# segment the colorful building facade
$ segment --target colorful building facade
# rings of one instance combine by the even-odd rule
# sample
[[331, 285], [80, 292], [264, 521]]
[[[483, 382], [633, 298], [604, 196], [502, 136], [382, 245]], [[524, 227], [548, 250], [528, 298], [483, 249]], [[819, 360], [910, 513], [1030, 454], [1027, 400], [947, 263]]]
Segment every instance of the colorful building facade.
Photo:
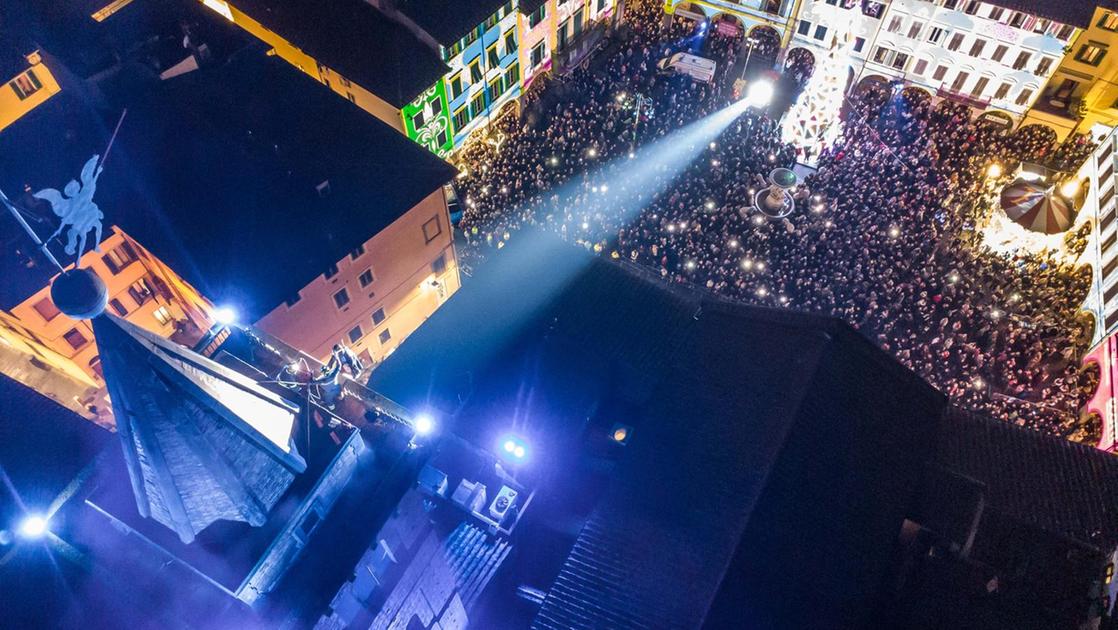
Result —
[[62, 90], [50, 69], [44, 63], [40, 51], [32, 51], [22, 58], [26, 63], [16, 62], [12, 64], [20, 66], [16, 74], [7, 78], [6, 82], [0, 89], [0, 130], [2, 130]]

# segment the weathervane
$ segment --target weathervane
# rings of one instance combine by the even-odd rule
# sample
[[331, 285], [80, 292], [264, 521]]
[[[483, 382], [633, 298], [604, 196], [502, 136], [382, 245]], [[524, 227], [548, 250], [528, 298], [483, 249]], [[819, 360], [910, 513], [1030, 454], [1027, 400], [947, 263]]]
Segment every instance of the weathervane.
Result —
[[[65, 185], [62, 192], [52, 188], [46, 188], [33, 194], [35, 198], [49, 201], [53, 211], [60, 219], [59, 228], [43, 242], [23, 217], [20, 211], [1, 190], [0, 201], [27, 233], [40, 251], [60, 272], [51, 285], [51, 299], [60, 311], [73, 319], [88, 319], [101, 314], [107, 303], [107, 289], [103, 281], [88, 269], [79, 269], [81, 258], [85, 252], [87, 235], [91, 230], [95, 232], [93, 251], [100, 251], [103, 213], [93, 200], [97, 182], [127, 111], [125, 110], [119, 119], [103, 155], [93, 155], [82, 168], [79, 181], [73, 179]], [[48, 244], [64, 231], [68, 230], [65, 253], [77, 256], [72, 269], [66, 269], [49, 249]]]

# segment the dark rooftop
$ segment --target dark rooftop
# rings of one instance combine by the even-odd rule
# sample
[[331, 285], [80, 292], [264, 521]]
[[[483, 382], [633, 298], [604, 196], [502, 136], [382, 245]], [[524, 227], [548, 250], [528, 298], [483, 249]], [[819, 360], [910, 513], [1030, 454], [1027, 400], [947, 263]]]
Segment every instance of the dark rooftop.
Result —
[[[106, 216], [105, 225], [118, 224], [210, 298], [233, 305], [248, 318], [260, 317], [302, 288], [348, 252], [384, 228], [454, 176], [454, 168], [279, 59], [254, 48], [240, 52], [224, 65], [201, 70], [158, 84], [126, 105], [128, 110], [94, 197]], [[93, 153], [103, 153], [120, 111], [95, 111], [80, 95], [63, 92], [0, 134], [0, 184], [13, 198], [26, 181], [34, 189], [61, 188]], [[2, 252], [1, 307], [11, 307], [45, 284], [45, 278], [16, 267], [11, 252]], [[329, 181], [329, 194], [319, 195], [315, 186]]]
[[1118, 493], [1118, 456], [1087, 446], [989, 419], [952, 408], [945, 416], [938, 443], [937, 463], [954, 472], [971, 478], [985, 485], [988, 505], [1009, 517], [1105, 550], [1118, 546]]
[[398, 0], [397, 8], [430, 35], [445, 46], [449, 46], [459, 40], [506, 4], [512, 4], [504, 0]]
[[813, 614], [825, 617], [876, 587], [902, 519], [901, 505], [915, 485], [913, 461], [922, 459], [944, 403], [940, 395], [838, 320], [729, 304], [701, 292], [678, 289], [543, 235], [520, 235], [458, 292], [373, 373], [370, 386], [412, 408], [434, 407], [457, 432], [489, 448], [501, 431], [515, 425], [537, 447], [528, 468], [563, 470], [575, 461], [554, 456], [564, 435], [619, 421], [633, 426], [632, 437], [613, 480], [587, 522], [534, 624], [540, 628], [601, 627], [697, 627], [706, 619], [735, 610], [738, 627], [773, 627], [767, 622], [793, 615], [793, 598], [776, 597], [772, 590], [809, 581], [786, 561], [792, 556], [829, 558], [811, 569]]
[[[4, 375], [0, 375], [0, 471], [4, 475], [0, 487], [0, 530], [6, 530], [19, 521], [25, 511], [44, 513], [71, 481], [113, 438], [112, 434], [47, 398]], [[67, 559], [53, 557], [46, 545], [24, 544], [14, 550], [6, 545], [2, 547], [4, 554], [14, 553], [0, 562], [0, 583], [4, 583], [5, 625], [12, 627], [42, 627], [66, 614], [75, 580], [82, 572]], [[51, 522], [52, 531], [59, 531], [68, 524], [60, 516]]]
[[[449, 69], [434, 51], [401, 25], [397, 24], [363, 0], [236, 0], [233, 4], [238, 9], [290, 42], [324, 65], [331, 68], [398, 108], [405, 106], [438, 81]], [[461, 11], [458, 2], [452, 2], [454, 9], [438, 15], [444, 19]]]

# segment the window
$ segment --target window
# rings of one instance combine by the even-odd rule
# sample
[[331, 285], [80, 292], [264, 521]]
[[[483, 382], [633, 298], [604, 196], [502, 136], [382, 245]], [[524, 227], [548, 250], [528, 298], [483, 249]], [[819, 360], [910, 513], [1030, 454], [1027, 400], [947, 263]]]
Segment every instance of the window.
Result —
[[122, 269], [138, 259], [137, 254], [129, 242], [125, 241], [102, 256], [102, 260], [113, 275], [117, 275]]
[[100, 357], [96, 355], [89, 360], [88, 364], [91, 369], [97, 376], [103, 380], [104, 377]]
[[486, 109], [485, 100], [485, 90], [479, 90], [476, 94], [471, 103], [472, 117], [476, 117], [484, 114]]
[[597, 0], [597, 7], [596, 11], [599, 13], [603, 11], [606, 7], [606, 0]]
[[78, 350], [85, 346], [88, 342], [88, 340], [77, 328], [72, 328], [62, 336], [66, 341], [74, 350]]
[[384, 344], [391, 340], [392, 337], [390, 331], [386, 329], [379, 333], [378, 337], [381, 344]]
[[886, 29], [888, 32], [895, 33], [899, 31], [903, 23], [903, 18], [900, 16], [893, 16]]
[[379, 308], [372, 314], [372, 320], [374, 325], [378, 325], [385, 321], [386, 316], [385, 312], [383, 308]]
[[992, 20], [999, 21], [1003, 16], [1005, 11], [1003, 7], [992, 6], [988, 17]]
[[952, 83], [950, 89], [957, 92], [961, 90], [963, 86], [966, 82], [969, 77], [969, 73], [964, 71], [960, 71], [957, 75], [955, 79]]
[[500, 18], [499, 13], [494, 13], [488, 17], [484, 23], [486, 30], [491, 29], [499, 22]]
[[9, 82], [9, 86], [13, 89], [19, 99], [24, 100], [39, 90], [43, 86], [34, 71], [30, 69]]
[[119, 299], [114, 298], [109, 301], [110, 306], [118, 316], [125, 317], [128, 313], [126, 308], [123, 304]]
[[1118, 13], [1105, 12], [1097, 24], [1098, 27], [1109, 31], [1114, 31], [1118, 32]]
[[468, 65], [471, 83], [476, 83], [482, 80], [482, 73], [479, 61], [481, 56], [478, 56], [471, 60]]
[[174, 320], [166, 306], [160, 306], [152, 312], [154, 317], [162, 326], [166, 326]]
[[863, 0], [862, 5], [862, 11], [863, 15], [876, 19], [880, 19], [880, 18], [884, 12], [885, 4], [872, 0]]
[[515, 28], [509, 30], [504, 36], [505, 56], [514, 53], [518, 47]]
[[813, 36], [815, 40], [823, 41], [826, 36], [828, 29], [826, 26], [820, 24], [816, 26], [815, 31]]
[[997, 100], [1000, 99], [1004, 99], [1007, 95], [1012, 86], [1012, 83], [1005, 82], [1000, 85], [993, 95], [993, 99]]
[[1020, 70], [1024, 68], [1028, 63], [1031, 58], [1031, 53], [1025, 51], [1021, 51], [1012, 66], [1014, 70]]
[[500, 56], [498, 53], [497, 43], [495, 42], [486, 49], [488, 65], [491, 69], [500, 65]]
[[918, 59], [914, 67], [913, 72], [917, 75], [923, 76], [926, 70], [928, 63], [928, 61], [924, 59]]
[[498, 76], [491, 81], [488, 87], [489, 93], [489, 98], [491, 103], [496, 101], [504, 93], [503, 76]]
[[800, 20], [797, 27], [797, 33], [801, 35], [807, 35], [810, 31], [811, 27], [811, 23], [805, 20]]
[[954, 10], [958, 4], [958, 0], [944, 0], [942, 4], [944, 8], [950, 10]]
[[47, 322], [51, 321], [61, 313], [55, 306], [48, 296], [40, 300], [33, 305], [33, 309]]
[[558, 28], [557, 35], [556, 50], [561, 51], [565, 49], [568, 41], [568, 26], [569, 20], [564, 20]]
[[1040, 75], [1045, 75], [1049, 73], [1054, 62], [1054, 58], [1048, 57], [1042, 57], [1036, 68], [1035, 74]]
[[441, 235], [441, 223], [439, 217], [436, 215], [424, 223], [422, 227], [425, 243], [429, 243], [436, 238]]
[[986, 42], [984, 39], [976, 38], [971, 47], [969, 53], [970, 56], [974, 57], [978, 57], [982, 52], [985, 46]]
[[1024, 23], [1028, 15], [1022, 12], [1015, 11], [1011, 15], [1008, 23], [1012, 27], [1016, 28], [1020, 28]]
[[371, 268], [363, 271], [359, 277], [359, 282], [361, 287], [364, 288], [370, 286], [374, 281], [374, 277]]
[[930, 31], [927, 39], [930, 43], [937, 44], [941, 41], [946, 32], [944, 28], [940, 27], [933, 27]]
[[545, 42], [542, 41], [532, 48], [530, 59], [531, 68], [536, 68], [543, 62], [545, 54]]
[[964, 8], [964, 12], [970, 15], [974, 15], [976, 14], [981, 3], [977, 0], [968, 0]]
[[948, 45], [948, 50], [952, 51], [956, 51], [961, 45], [963, 41], [964, 36], [960, 33], [954, 33]]
[[457, 98], [462, 92], [463, 88], [462, 83], [462, 76], [460, 71], [451, 77], [449, 85], [450, 87], [450, 98], [453, 99]]
[[505, 83], [506, 89], [510, 87], [518, 85], [520, 81], [519, 62], [514, 62], [505, 73]]
[[923, 23], [918, 21], [913, 21], [908, 30], [907, 36], [910, 38], [915, 39], [919, 38], [920, 34], [923, 29]]
[[363, 331], [360, 325], [356, 325], [346, 334], [350, 344], [354, 344], [358, 342], [364, 335]]
[[1056, 33], [1055, 37], [1063, 41], [1068, 41], [1071, 37], [1075, 30], [1074, 26], [1066, 24], [1062, 24]]
[[909, 59], [909, 55], [904, 53], [900, 53], [898, 52], [892, 61], [891, 66], [895, 69], [903, 71]]
[[1001, 62], [1009, 48], [1005, 45], [999, 44], [995, 49], [991, 57], [992, 60], [996, 62]]
[[537, 10], [533, 12], [529, 17], [529, 27], [533, 28], [539, 24], [543, 19], [546, 15], [546, 3]]
[[129, 294], [138, 306], [142, 305], [153, 298], [153, 293], [143, 279], [141, 279], [133, 283], [128, 289]]
[[445, 253], [441, 253], [438, 258], [433, 261], [431, 265], [432, 272], [437, 275], [441, 275], [446, 271], [447, 265], [446, 260]]
[[334, 277], [338, 273], [338, 269], [337, 264], [331, 264], [328, 268], [323, 274], [324, 278], [329, 279]]
[[463, 105], [454, 113], [453, 120], [455, 131], [461, 131], [466, 127], [470, 119], [469, 111], [467, 106]]
[[1025, 88], [1019, 95], [1015, 102], [1017, 105], [1022, 106], [1026, 105], [1030, 100], [1033, 93], [1033, 89]]
[[349, 255], [352, 260], [356, 260], [365, 253], [365, 248], [362, 243], [352, 250]]
[[980, 77], [974, 86], [971, 91], [971, 95], [975, 98], [981, 98], [989, 82], [989, 77]]
[[1088, 43], [1081, 46], [1075, 57], [1076, 61], [1097, 67], [1107, 52], [1105, 48]]
[[861, 52], [863, 49], [866, 42], [865, 38], [861, 37], [856, 37], [853, 48], [854, 52]]
[[1032, 29], [1034, 33], [1045, 34], [1048, 30], [1051, 24], [1051, 20], [1040, 18], [1035, 21]]
[[874, 52], [873, 61], [880, 64], [885, 64], [889, 57], [891, 51], [884, 47], [878, 46]]
[[333, 294], [333, 300], [337, 308], [345, 308], [350, 302], [350, 298], [347, 289], [343, 288]]
[[932, 75], [933, 80], [940, 81], [943, 79], [948, 69], [946, 66], [940, 65], [935, 70]]
[[582, 33], [583, 27], [583, 16], [584, 12], [583, 8], [579, 8], [574, 14], [573, 21], [573, 37], [576, 38]]

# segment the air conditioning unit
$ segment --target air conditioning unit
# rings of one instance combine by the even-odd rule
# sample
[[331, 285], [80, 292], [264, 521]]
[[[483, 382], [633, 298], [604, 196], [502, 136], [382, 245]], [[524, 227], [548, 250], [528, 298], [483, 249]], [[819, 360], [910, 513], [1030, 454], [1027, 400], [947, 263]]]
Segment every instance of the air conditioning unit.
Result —
[[517, 491], [507, 486], [502, 485], [501, 489], [489, 508], [489, 514], [496, 522], [501, 523], [515, 504], [518, 495]]
[[479, 512], [485, 504], [487, 496], [487, 489], [485, 485], [479, 482], [471, 481], [463, 479], [458, 486], [451, 497], [452, 501], [467, 510], [473, 512]]

